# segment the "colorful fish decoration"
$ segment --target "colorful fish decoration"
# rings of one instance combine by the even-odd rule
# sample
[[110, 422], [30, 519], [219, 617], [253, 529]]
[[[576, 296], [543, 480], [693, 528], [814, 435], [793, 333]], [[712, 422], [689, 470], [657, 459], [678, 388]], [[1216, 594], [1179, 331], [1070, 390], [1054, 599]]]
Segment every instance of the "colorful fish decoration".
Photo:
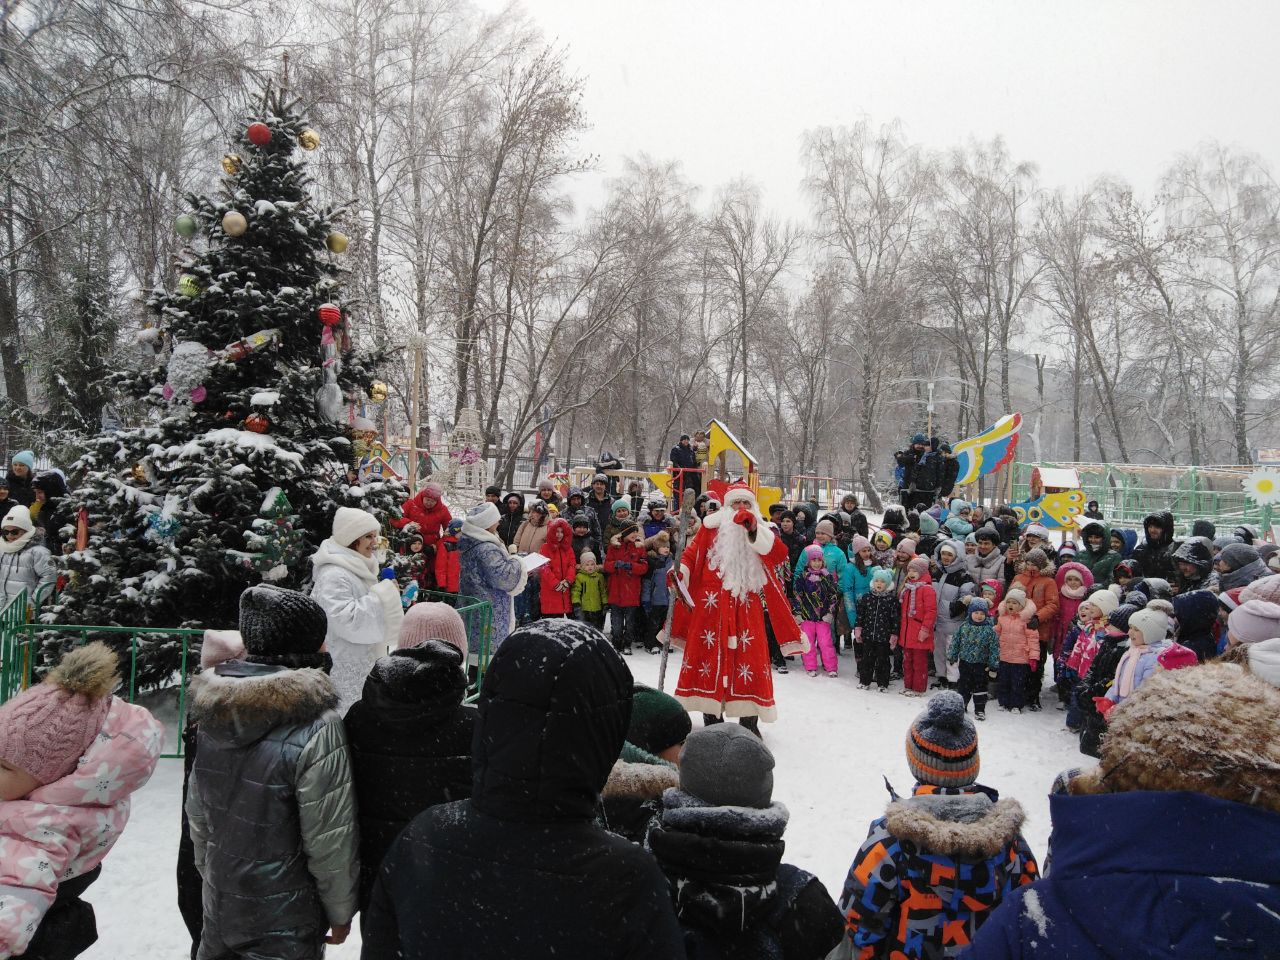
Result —
[[1045, 494], [1038, 498], [1010, 505], [1015, 512], [1020, 528], [1036, 522], [1049, 529], [1074, 529], [1077, 524], [1075, 519], [1083, 514], [1086, 502], [1083, 490], [1076, 489]]
[[980, 477], [992, 473], [1011, 462], [1015, 454], [1023, 418], [1019, 412], [1002, 417], [994, 426], [975, 437], [961, 441], [952, 450], [959, 463], [959, 470], [956, 482], [957, 488], [974, 482]]

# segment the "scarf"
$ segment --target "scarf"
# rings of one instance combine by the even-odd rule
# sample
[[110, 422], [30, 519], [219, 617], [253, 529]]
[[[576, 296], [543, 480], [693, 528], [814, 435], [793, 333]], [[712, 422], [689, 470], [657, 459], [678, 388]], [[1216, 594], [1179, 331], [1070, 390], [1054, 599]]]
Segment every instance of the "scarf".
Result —
[[1225, 593], [1232, 589], [1245, 586], [1260, 578], [1267, 576], [1270, 571], [1261, 559], [1255, 559], [1238, 568], [1224, 573], [1219, 573], [1219, 587], [1220, 593]]
[[35, 534], [35, 529], [33, 528], [23, 533], [23, 535], [15, 540], [10, 540], [6, 538], [0, 538], [0, 553], [7, 554], [13, 554], [21, 552], [32, 540]]
[[904, 581], [901, 588], [903, 595], [909, 595], [909, 599], [907, 613], [908, 617], [914, 617], [916, 612], [916, 595], [920, 588], [925, 587], [932, 588], [932, 584], [923, 579], [919, 579], [914, 581]]
[[376, 581], [379, 566], [374, 558], [366, 557], [347, 547], [337, 544], [331, 537], [323, 541], [312, 558], [313, 568], [318, 570], [322, 566], [331, 565], [338, 566], [350, 572], [361, 580], [371, 585]]
[[1082, 585], [1079, 589], [1074, 589], [1064, 583], [1060, 590], [1060, 594], [1067, 598], [1075, 600], [1082, 600], [1087, 596], [1090, 588]]

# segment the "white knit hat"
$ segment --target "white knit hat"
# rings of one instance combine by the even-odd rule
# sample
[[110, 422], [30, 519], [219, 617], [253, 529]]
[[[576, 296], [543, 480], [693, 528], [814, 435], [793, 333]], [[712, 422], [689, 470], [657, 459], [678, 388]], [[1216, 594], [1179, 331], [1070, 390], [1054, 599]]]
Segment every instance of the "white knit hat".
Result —
[[19, 528], [25, 532], [32, 532], [33, 526], [30, 511], [27, 507], [21, 504], [17, 504], [8, 511], [0, 522], [0, 528]]
[[466, 516], [466, 522], [487, 531], [501, 520], [500, 512], [495, 504], [486, 501], [470, 510]]
[[1133, 614], [1128, 621], [1130, 629], [1138, 629], [1143, 636], [1147, 646], [1156, 645], [1166, 639], [1169, 626], [1169, 620], [1167, 614], [1162, 610], [1148, 607]]
[[1108, 588], [1103, 588], [1094, 591], [1087, 597], [1087, 601], [1097, 607], [1106, 617], [1119, 606], [1119, 598]]
[[340, 546], [349, 547], [365, 534], [379, 532], [381, 528], [378, 520], [367, 511], [348, 507], [339, 507], [334, 517], [332, 529], [332, 539]]

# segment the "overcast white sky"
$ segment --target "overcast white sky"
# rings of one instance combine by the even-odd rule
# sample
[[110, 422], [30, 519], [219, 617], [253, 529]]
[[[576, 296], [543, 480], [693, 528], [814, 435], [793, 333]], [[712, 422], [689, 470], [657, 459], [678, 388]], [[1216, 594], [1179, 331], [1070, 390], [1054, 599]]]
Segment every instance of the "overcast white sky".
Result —
[[[725, 0], [526, 0], [525, 9], [549, 39], [567, 46], [572, 64], [586, 79], [586, 111], [592, 125], [581, 148], [600, 157], [599, 172], [574, 190], [581, 204], [598, 202], [602, 179], [620, 173], [622, 157], [639, 153], [681, 160], [687, 177], [708, 192], [736, 176], [747, 175], [763, 186], [767, 205], [786, 216], [803, 217], [808, 209], [799, 189], [801, 134], [814, 126], [850, 123], [864, 114], [879, 124], [900, 117], [910, 138], [934, 150], [1003, 133], [1014, 157], [1037, 162], [1043, 185], [1081, 186], [1100, 173], [1118, 174], [1148, 193], [1173, 155], [1209, 137], [1240, 145], [1275, 163], [1280, 156], [1277, 90], [1280, 1], [1164, 0], [987, 0], [844, 2], [729, 2]], [[482, 9], [498, 10], [502, 2], [478, 0]]]

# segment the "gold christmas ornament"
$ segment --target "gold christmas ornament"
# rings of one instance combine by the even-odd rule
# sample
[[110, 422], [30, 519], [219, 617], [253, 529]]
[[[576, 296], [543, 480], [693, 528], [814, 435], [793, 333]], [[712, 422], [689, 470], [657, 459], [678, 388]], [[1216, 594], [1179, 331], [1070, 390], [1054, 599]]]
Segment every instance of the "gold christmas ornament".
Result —
[[318, 133], [313, 129], [308, 128], [302, 131], [298, 137], [298, 143], [304, 150], [311, 151], [316, 149], [320, 143], [320, 138]]
[[349, 239], [345, 234], [335, 231], [328, 234], [326, 241], [326, 245], [329, 251], [338, 254], [344, 253], [347, 249], [349, 244]]
[[231, 210], [226, 213], [222, 220], [222, 228], [227, 235], [233, 237], [238, 237], [243, 235], [247, 231], [248, 223], [246, 218], [239, 211]]
[[385, 402], [388, 396], [388, 387], [383, 381], [375, 381], [370, 385], [369, 395], [372, 401], [376, 403], [381, 403]]
[[242, 166], [242, 160], [240, 156], [236, 154], [225, 154], [220, 162], [224, 173], [230, 176], [237, 174], [240, 170]]
[[132, 471], [132, 475], [134, 480], [140, 483], [146, 483], [147, 479], [145, 471], [142, 465], [139, 463], [133, 466]]

